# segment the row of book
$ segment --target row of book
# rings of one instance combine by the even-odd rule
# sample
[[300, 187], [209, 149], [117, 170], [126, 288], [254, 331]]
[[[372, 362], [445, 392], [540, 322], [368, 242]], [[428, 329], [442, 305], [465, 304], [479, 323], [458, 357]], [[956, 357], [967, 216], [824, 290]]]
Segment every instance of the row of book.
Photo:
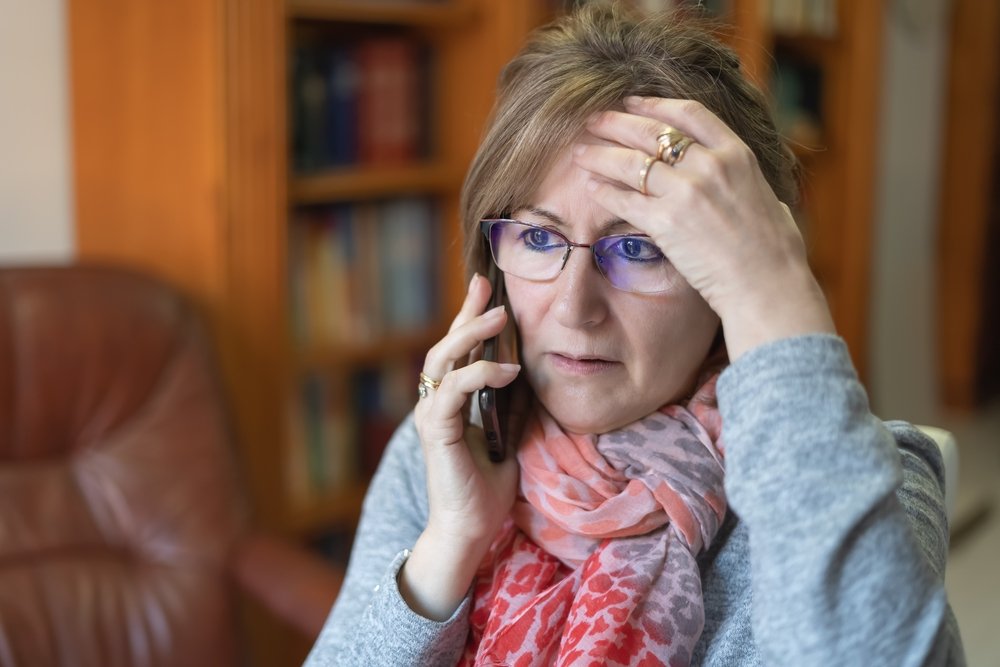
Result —
[[321, 349], [342, 344], [365, 345], [380, 337], [423, 333], [439, 319], [437, 248], [440, 223], [437, 208], [431, 199], [406, 197], [373, 202], [343, 203], [299, 209], [295, 213], [289, 233], [289, 257], [293, 333], [301, 346]]
[[307, 373], [302, 379], [299, 391], [289, 412], [290, 446], [287, 473], [289, 495], [295, 504], [306, 507], [314, 498], [349, 490], [373, 474], [393, 432], [412, 407], [416, 399], [414, 381], [422, 365], [422, 357], [387, 363], [375, 367], [358, 369], [350, 374]]
[[300, 174], [338, 166], [405, 164], [429, 157], [431, 139], [430, 48], [406, 36], [379, 36], [348, 43], [303, 43], [292, 54], [290, 85], [291, 155], [293, 168]]

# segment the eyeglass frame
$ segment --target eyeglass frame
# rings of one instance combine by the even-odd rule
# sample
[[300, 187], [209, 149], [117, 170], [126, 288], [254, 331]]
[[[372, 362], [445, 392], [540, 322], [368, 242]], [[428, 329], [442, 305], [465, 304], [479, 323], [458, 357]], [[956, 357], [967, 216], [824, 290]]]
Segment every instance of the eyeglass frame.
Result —
[[554, 234], [564, 240], [566, 248], [558, 271], [549, 279], [537, 279], [523, 278], [535, 282], [545, 282], [555, 279], [564, 269], [571, 253], [574, 248], [587, 248], [591, 250], [591, 254], [597, 269], [601, 276], [616, 290], [636, 294], [656, 294], [669, 291], [670, 287], [659, 290], [648, 292], [627, 289], [615, 285], [601, 267], [600, 259], [595, 248], [599, 244], [607, 239], [620, 238], [636, 238], [651, 239], [650, 235], [639, 233], [613, 234], [600, 237], [592, 244], [585, 244], [572, 241], [563, 233], [550, 227], [535, 224], [512, 218], [482, 218], [479, 223], [481, 233], [484, 235], [484, 249], [488, 255], [490, 260], [500, 268], [493, 250], [493, 245], [490, 233], [492, 226], [497, 223], [513, 223]]

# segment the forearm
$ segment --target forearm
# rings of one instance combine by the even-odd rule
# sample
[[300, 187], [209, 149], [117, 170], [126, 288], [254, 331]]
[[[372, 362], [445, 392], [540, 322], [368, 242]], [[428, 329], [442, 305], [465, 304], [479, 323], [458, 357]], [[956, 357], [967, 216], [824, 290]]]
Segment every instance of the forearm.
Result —
[[749, 527], [754, 603], [754, 636], [766, 664], [922, 664], [928, 656], [948, 649], [935, 643], [954, 640], [941, 631], [946, 610], [942, 573], [932, 566], [930, 551], [943, 564], [945, 544], [923, 545], [918, 540], [896, 493], [903, 477], [894, 436], [869, 412], [865, 392], [857, 382], [843, 343], [829, 336], [806, 336], [757, 349], [725, 372], [718, 385], [727, 457], [727, 490], [732, 508]]
[[424, 471], [412, 419], [408, 418], [392, 440], [369, 491], [342, 591], [306, 663], [306, 667], [446, 664], [454, 663], [463, 648], [468, 628], [468, 604], [459, 604], [453, 614], [444, 622], [433, 621], [413, 611], [402, 598], [397, 584], [399, 572], [423, 530], [427, 512], [427, 500], [423, 485]]

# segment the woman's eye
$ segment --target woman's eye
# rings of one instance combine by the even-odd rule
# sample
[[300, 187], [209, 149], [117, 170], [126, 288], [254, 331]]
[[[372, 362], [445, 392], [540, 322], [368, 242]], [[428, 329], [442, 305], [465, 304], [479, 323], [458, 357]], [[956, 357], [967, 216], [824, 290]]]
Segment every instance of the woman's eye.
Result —
[[663, 254], [655, 244], [648, 239], [637, 237], [622, 237], [613, 247], [614, 252], [623, 258], [636, 261], [653, 261], [663, 258]]
[[536, 250], [542, 250], [547, 249], [554, 244], [555, 240], [550, 232], [543, 229], [532, 228], [524, 231], [521, 235], [522, 240], [528, 248]]

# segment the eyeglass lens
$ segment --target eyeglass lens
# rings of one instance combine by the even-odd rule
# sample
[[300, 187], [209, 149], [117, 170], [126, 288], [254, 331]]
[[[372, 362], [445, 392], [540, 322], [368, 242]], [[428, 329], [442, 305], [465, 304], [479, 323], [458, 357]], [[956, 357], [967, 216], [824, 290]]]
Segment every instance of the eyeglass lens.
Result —
[[[528, 280], [543, 281], [554, 279], [562, 269], [573, 247], [582, 247], [577, 244], [571, 244], [565, 236], [554, 230], [511, 220], [490, 220], [483, 223], [489, 239], [494, 261], [502, 271]], [[638, 235], [614, 235], [600, 238], [590, 248], [599, 271], [614, 287], [626, 291], [645, 293], [654, 293], [669, 290], [677, 284], [679, 275], [668, 260], [649, 237]]]

